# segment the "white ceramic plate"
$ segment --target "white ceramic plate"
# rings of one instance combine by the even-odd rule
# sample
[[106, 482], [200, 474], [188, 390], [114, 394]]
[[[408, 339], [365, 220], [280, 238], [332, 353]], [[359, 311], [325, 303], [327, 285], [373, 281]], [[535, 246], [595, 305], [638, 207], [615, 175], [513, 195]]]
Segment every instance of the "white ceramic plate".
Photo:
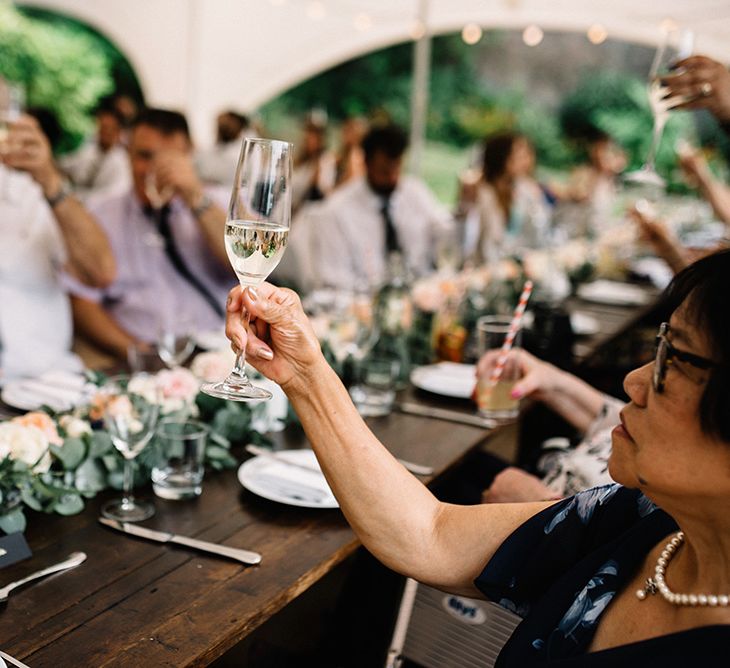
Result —
[[590, 315], [582, 312], [577, 311], [570, 314], [571, 327], [574, 334], [578, 336], [588, 336], [596, 334], [600, 331], [600, 324], [597, 319]]
[[313, 451], [306, 449], [277, 451], [276, 455], [295, 463], [310, 467], [316, 467], [317, 471], [307, 471], [264, 456], [255, 457], [244, 462], [238, 469], [238, 479], [242, 486], [257, 495], [267, 499], [288, 505], [309, 508], [339, 508], [338, 503], [321, 471]]
[[440, 363], [416, 368], [411, 372], [410, 380], [414, 386], [427, 391], [444, 396], [467, 399], [471, 397], [476, 383], [476, 366], [449, 362]]
[[588, 301], [612, 305], [641, 305], [646, 304], [649, 298], [645, 291], [640, 287], [626, 283], [604, 280], [599, 280], [582, 285], [578, 288], [577, 295], [581, 298]]
[[52, 371], [35, 378], [10, 381], [4, 385], [0, 398], [8, 405], [21, 410], [31, 411], [36, 410], [45, 405], [56, 411], [63, 411], [71, 409], [86, 402], [89, 397], [87, 382], [82, 375], [61, 371]]

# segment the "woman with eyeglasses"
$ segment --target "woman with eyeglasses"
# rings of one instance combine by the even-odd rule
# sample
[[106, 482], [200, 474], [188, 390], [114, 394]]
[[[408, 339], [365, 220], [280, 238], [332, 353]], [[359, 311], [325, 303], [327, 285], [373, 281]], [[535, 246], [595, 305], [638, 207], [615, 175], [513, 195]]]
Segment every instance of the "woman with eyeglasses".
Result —
[[[392, 569], [448, 592], [489, 598], [524, 618], [498, 658], [497, 666], [520, 668], [531, 666], [728, 666], [730, 635], [730, 290], [730, 250], [701, 259], [676, 276], [665, 295], [674, 312], [660, 332], [656, 359], [627, 375], [624, 385], [629, 399], [613, 432], [609, 470], [616, 483], [591, 489], [561, 501], [458, 506], [442, 503], [400, 465], [367, 428], [350, 401], [346, 391], [321, 354], [318, 342], [295, 294], [266, 284], [250, 290], [233, 289], [229, 298], [227, 332], [235, 346], [246, 345], [251, 363], [286, 390], [348, 521], [369, 551]], [[238, 314], [243, 307], [251, 311], [253, 326], [248, 341]]]

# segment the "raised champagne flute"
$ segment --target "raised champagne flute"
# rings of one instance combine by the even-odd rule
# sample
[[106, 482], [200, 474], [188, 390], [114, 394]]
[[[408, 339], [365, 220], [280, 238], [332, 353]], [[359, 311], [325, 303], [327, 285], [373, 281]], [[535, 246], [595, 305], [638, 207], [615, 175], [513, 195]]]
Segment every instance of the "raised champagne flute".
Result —
[[688, 30], [681, 30], [674, 26], [665, 29], [665, 35], [654, 56], [648, 79], [648, 96], [654, 122], [650, 146], [644, 163], [641, 168], [626, 175], [624, 179], [629, 185], [646, 186], [661, 189], [666, 188], [666, 182], [656, 171], [655, 162], [658, 149], [671, 110], [686, 100], [680, 97], [668, 97], [668, 87], [663, 83], [663, 78], [673, 73], [675, 65], [678, 61], [690, 56], [693, 50], [694, 34]]
[[[225, 229], [225, 245], [229, 260], [243, 288], [253, 287], [262, 283], [280, 262], [288, 241], [291, 213], [292, 145], [284, 141], [246, 138], [243, 142], [234, 181]], [[214, 397], [237, 401], [269, 400], [273, 396], [269, 391], [251, 384], [245, 370], [245, 350], [237, 355], [234, 369], [223, 382], [204, 384], [200, 390]], [[247, 329], [251, 315], [246, 311], [242, 316]]]

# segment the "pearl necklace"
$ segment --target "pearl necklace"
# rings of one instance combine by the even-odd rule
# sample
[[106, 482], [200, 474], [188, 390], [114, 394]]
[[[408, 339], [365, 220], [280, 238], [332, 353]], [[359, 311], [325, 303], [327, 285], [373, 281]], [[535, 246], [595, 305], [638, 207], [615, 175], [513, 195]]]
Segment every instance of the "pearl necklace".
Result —
[[730, 595], [680, 594], [672, 592], [666, 584], [665, 579], [666, 568], [684, 541], [684, 533], [680, 530], [665, 547], [656, 563], [654, 577], [647, 578], [645, 587], [636, 591], [636, 595], [639, 600], [645, 600], [649, 594], [653, 595], [658, 592], [666, 601], [675, 605], [704, 606], [714, 607], [719, 606], [726, 607], [730, 605]]

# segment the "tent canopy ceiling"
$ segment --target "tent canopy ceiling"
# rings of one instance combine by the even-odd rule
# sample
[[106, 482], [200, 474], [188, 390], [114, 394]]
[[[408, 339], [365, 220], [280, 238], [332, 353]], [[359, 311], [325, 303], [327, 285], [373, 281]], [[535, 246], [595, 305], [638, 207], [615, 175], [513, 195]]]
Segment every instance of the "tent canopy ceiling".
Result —
[[[133, 65], [150, 104], [180, 108], [188, 114], [194, 134], [205, 143], [211, 139], [214, 114], [228, 106], [250, 110], [304, 79], [356, 56], [412, 38], [421, 0], [196, 0], [31, 0], [30, 4], [67, 14], [91, 25], [117, 44]], [[730, 59], [730, 0], [542, 0], [427, 0], [429, 31], [435, 34], [459, 31], [468, 23], [476, 23], [485, 28], [522, 28], [533, 23], [545, 30], [585, 32], [591, 25], [602, 24], [610, 38], [655, 45], [662, 36], [661, 23], [668, 18], [696, 33], [696, 50], [728, 63]]]

